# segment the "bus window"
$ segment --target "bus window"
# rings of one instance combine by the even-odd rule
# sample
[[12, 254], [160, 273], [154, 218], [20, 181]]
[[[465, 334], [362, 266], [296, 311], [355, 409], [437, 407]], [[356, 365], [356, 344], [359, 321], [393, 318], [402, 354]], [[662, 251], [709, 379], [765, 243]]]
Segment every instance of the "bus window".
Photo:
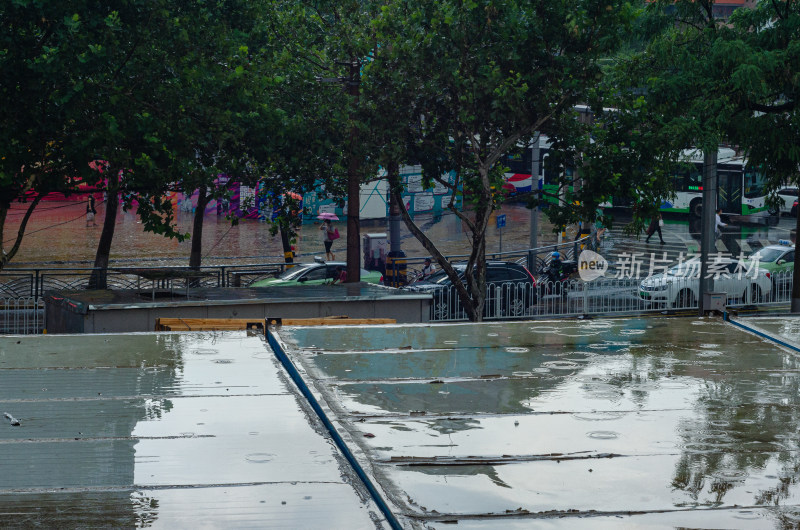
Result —
[[531, 149], [527, 149], [522, 152], [504, 156], [502, 160], [502, 164], [507, 167], [508, 167], [511, 173], [520, 174], [530, 174], [532, 169], [531, 164]]
[[765, 177], [761, 172], [749, 169], [745, 171], [744, 178], [744, 196], [747, 198], [757, 198], [763, 196], [765, 193]]
[[703, 192], [702, 182], [703, 184], [702, 172], [695, 169], [693, 169], [687, 172], [686, 187], [686, 191], [693, 192]]

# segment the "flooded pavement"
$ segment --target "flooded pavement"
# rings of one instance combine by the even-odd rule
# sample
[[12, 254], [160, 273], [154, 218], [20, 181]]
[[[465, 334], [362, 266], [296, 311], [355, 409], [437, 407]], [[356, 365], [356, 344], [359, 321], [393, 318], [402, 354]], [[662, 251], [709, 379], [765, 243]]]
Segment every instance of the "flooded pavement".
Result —
[[373, 328], [285, 328], [279, 333], [290, 355], [296, 360], [371, 466], [371, 473], [408, 527], [449, 528], [452, 522], [467, 528], [678, 528], [795, 528], [800, 522], [800, 433], [800, 361], [794, 354], [718, 319], [634, 318], [630, 319], [405, 326]]
[[[45, 202], [34, 211], [19, 251], [11, 266], [46, 263], [90, 264], [94, 261], [106, 204], [98, 202], [97, 226], [85, 226], [85, 201]], [[260, 263], [283, 260], [283, 251], [279, 235], [271, 235], [269, 224], [252, 219], [241, 219], [235, 227], [225, 217], [209, 214], [204, 219], [202, 253], [204, 265]], [[676, 214], [665, 214], [664, 246], [657, 242], [645, 243], [644, 236], [626, 233], [625, 228], [630, 221], [630, 212], [618, 209], [611, 212], [615, 220], [603, 246], [602, 253], [613, 262], [620, 253], [667, 254], [672, 261], [681, 253], [698, 252], [700, 228], [698, 221]], [[128, 262], [177, 265], [188, 265], [191, 241], [180, 242], [144, 231], [135, 213], [119, 211], [111, 251], [112, 265], [122, 266]], [[746, 254], [789, 237], [796, 219], [784, 216], [773, 224], [756, 224], [731, 221], [717, 244], [717, 250], [736, 255], [741, 251]], [[490, 220], [487, 236], [487, 253], [520, 251], [529, 249], [531, 212], [524, 204], [506, 202], [496, 214], [506, 215], [506, 227], [498, 229], [494, 218]], [[454, 214], [447, 212], [439, 216], [416, 215], [415, 222], [445, 255], [462, 255], [469, 252], [470, 242], [465, 226]], [[300, 228], [295, 246], [298, 261], [311, 261], [312, 257], [325, 254], [317, 222], [307, 222]], [[425, 248], [401, 225], [401, 248], [411, 257], [427, 256]], [[15, 203], [10, 211], [5, 231], [10, 237], [15, 235], [27, 205]], [[541, 215], [539, 241], [541, 245], [556, 243], [558, 237], [545, 215]], [[362, 220], [361, 234], [388, 233], [388, 219]], [[344, 259], [347, 224], [344, 218], [334, 223], [342, 238], [333, 246], [338, 258]], [[175, 219], [180, 232], [189, 233], [192, 229], [193, 213], [176, 210]], [[573, 241], [578, 226], [568, 226], [565, 233], [565, 241]]]
[[12, 337], [0, 337], [0, 413], [6, 412], [20, 421], [19, 427], [0, 417], [0, 526], [6, 527], [301, 528], [380, 528], [382, 519], [355, 476], [287, 379], [262, 337], [227, 331], [223, 333], [170, 333]]

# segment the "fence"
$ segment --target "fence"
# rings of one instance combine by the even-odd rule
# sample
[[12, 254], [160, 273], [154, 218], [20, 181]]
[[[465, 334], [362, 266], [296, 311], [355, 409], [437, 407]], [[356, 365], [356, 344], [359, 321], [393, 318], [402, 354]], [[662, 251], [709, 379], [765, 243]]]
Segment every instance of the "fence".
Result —
[[[666, 276], [648, 278], [603, 278], [588, 282], [575, 279], [563, 282], [537, 281], [535, 287], [522, 283], [488, 285], [483, 315], [485, 320], [563, 316], [626, 314], [648, 312], [699, 310], [699, 277], [672, 277]], [[793, 270], [753, 276], [731, 274], [720, 275], [714, 282], [714, 292], [725, 294], [727, 307], [783, 305], [790, 303], [793, 281]], [[431, 321], [466, 321], [466, 313], [454, 287], [430, 290], [433, 297], [430, 316]]]
[[269, 263], [261, 265], [202, 267], [198, 269], [182, 267], [136, 268], [112, 268], [104, 270], [88, 268], [62, 268], [6, 269], [0, 276], [0, 334], [34, 334], [42, 332], [44, 325], [44, 296], [46, 292], [57, 290], [84, 290], [90, 288], [93, 272], [100, 273], [108, 289], [137, 289], [155, 298], [168, 290], [170, 296], [178, 296], [192, 288], [246, 287], [258, 280], [275, 276], [285, 270], [286, 263]]
[[[549, 282], [540, 277], [536, 283], [506, 283], [488, 285], [483, 317], [488, 320], [564, 316], [635, 313], [653, 311], [697, 309], [699, 300], [699, 278], [661, 276], [649, 278], [602, 278], [589, 282], [574, 279], [564, 282]], [[81, 290], [89, 287], [93, 269], [63, 268], [9, 269], [0, 274], [0, 334], [18, 334], [41, 333], [43, 326], [43, 294], [51, 290]], [[285, 270], [286, 263], [269, 263], [259, 265], [202, 267], [198, 270], [185, 267], [139, 268], [113, 268], [105, 271], [108, 288], [149, 290], [154, 298], [166, 289], [172, 297], [190, 288], [246, 287], [258, 280], [276, 275]], [[725, 273], [714, 284], [713, 291], [726, 293], [727, 306], [736, 307], [788, 304], [792, 298], [793, 270], [766, 274], [762, 271], [756, 278]], [[552, 251], [557, 249], [567, 259], [572, 259], [587, 242], [582, 240], [528, 251], [488, 255], [490, 259], [534, 263], [534, 273], [540, 271]], [[467, 315], [454, 287], [429, 290], [433, 297], [430, 320], [439, 322], [467, 320]], [[422, 258], [408, 259], [411, 264], [423, 264]]]
[[84, 268], [62, 268], [6, 269], [0, 276], [0, 297], [15, 298], [30, 297], [38, 301], [49, 290], [82, 290], [90, 288], [93, 271], [99, 273], [109, 289], [167, 289], [178, 290], [190, 287], [246, 287], [258, 280], [274, 276], [284, 271], [286, 267], [286, 263], [269, 263], [261, 265], [232, 266], [228, 265], [194, 268], [185, 267], [121, 268], [100, 269]]
[[5, 297], [0, 299], [0, 334], [37, 334], [42, 332], [44, 321], [44, 305], [42, 299], [35, 299], [32, 297]]

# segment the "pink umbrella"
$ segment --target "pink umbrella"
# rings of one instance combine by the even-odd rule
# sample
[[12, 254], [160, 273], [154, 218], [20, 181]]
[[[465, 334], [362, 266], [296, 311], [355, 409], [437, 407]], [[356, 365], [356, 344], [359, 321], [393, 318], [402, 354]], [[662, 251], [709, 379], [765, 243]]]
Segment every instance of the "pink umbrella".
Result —
[[317, 218], [323, 220], [339, 220], [339, 217], [333, 213], [327, 212], [322, 212], [321, 214], [320, 212]]

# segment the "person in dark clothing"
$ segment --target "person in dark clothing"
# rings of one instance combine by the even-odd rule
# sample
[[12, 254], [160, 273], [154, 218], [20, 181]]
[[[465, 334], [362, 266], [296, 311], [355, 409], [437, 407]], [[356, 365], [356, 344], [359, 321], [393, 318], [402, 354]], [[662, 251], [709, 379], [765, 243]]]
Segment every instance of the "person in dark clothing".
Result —
[[551, 281], [559, 281], [563, 280], [565, 276], [563, 263], [561, 259], [560, 253], [556, 251], [552, 253], [551, 258], [549, 265], [550, 277]]
[[95, 219], [96, 212], [95, 203], [95, 198], [91, 193], [88, 198], [88, 201], [86, 209], [86, 226], [93, 225], [91, 226], [96, 226]]
[[660, 213], [659, 213], [653, 217], [649, 225], [647, 230], [647, 234], [646, 243], [649, 243], [649, 240], [655, 232], [658, 232], [659, 239], [661, 244], [665, 244], [665, 241], [663, 240], [662, 231], [661, 227], [663, 222], [662, 217]]

